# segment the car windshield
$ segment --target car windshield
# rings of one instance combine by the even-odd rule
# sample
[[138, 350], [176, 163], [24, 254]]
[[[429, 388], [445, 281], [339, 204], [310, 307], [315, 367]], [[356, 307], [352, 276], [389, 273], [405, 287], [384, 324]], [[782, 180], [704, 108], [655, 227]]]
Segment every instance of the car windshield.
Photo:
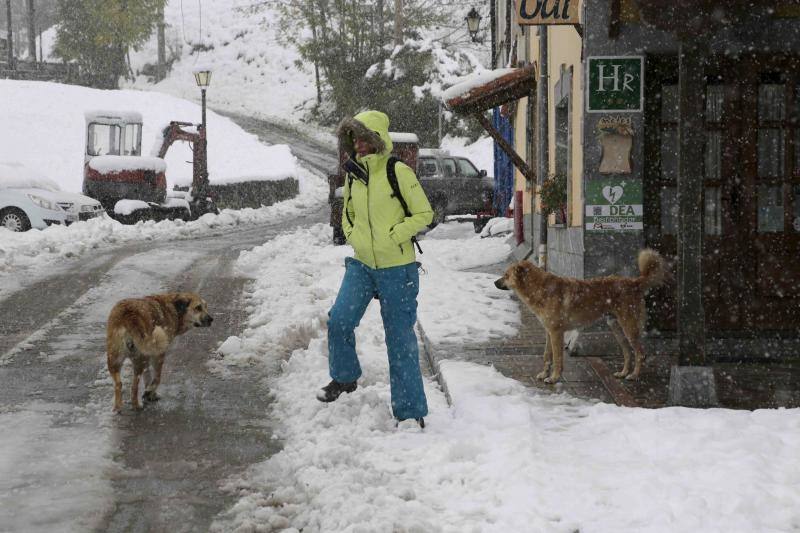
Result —
[[430, 157], [421, 157], [419, 164], [419, 172], [420, 176], [432, 176], [436, 174], [437, 170], [436, 166], [435, 159]]
[[471, 178], [480, 176], [480, 174], [473, 164], [469, 160], [465, 158], [458, 158], [457, 161], [460, 175]]

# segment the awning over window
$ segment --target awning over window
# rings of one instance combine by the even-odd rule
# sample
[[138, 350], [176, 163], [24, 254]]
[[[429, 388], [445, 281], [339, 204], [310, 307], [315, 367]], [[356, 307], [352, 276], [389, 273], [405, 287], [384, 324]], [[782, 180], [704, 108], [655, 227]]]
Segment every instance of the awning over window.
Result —
[[448, 108], [458, 114], [474, 116], [500, 147], [511, 159], [514, 164], [529, 181], [536, 182], [533, 170], [511, 145], [486, 118], [485, 112], [490, 109], [533, 95], [536, 87], [535, 68], [531, 65], [523, 68], [500, 69], [480, 72], [473, 75], [446, 90], [442, 95], [442, 99]]
[[521, 68], [511, 68], [483, 71], [475, 74], [448, 89], [443, 93], [442, 98], [448, 108], [459, 114], [471, 114], [484, 111], [531, 95], [536, 86], [535, 71], [534, 65]]

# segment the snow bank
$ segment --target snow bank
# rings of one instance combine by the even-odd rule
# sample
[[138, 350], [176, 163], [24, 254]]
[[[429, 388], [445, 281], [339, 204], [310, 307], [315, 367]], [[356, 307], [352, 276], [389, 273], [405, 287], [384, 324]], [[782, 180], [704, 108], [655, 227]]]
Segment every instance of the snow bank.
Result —
[[[84, 156], [86, 139], [84, 112], [100, 109], [140, 112], [144, 121], [142, 144], [144, 148], [161, 143], [161, 129], [172, 120], [198, 122], [202, 112], [197, 104], [171, 96], [152, 92], [130, 91], [106, 91], [53, 83], [0, 80], [0, 114], [3, 118], [3, 126], [0, 130], [0, 143], [4, 153], [13, 154], [14, 160], [40, 170], [42, 174], [56, 182], [65, 191], [80, 192], [82, 187]], [[286, 145], [266, 146], [256, 136], [245, 132], [230, 120], [210, 111], [207, 116], [209, 177], [212, 183], [227, 183], [249, 180], [277, 180], [297, 175], [296, 160]], [[178, 142], [171, 147], [166, 157], [168, 186], [190, 184], [192, 177], [192, 152], [188, 143]]]

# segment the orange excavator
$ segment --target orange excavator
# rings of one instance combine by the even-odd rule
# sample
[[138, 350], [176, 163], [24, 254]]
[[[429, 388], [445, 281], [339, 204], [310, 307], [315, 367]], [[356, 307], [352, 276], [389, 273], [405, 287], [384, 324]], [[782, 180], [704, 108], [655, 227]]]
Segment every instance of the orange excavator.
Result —
[[[161, 140], [149, 157], [142, 154], [142, 115], [136, 112], [93, 111], [86, 113], [86, 144], [84, 168], [83, 193], [98, 200], [112, 217], [124, 223], [134, 223], [140, 220], [155, 220], [174, 219], [193, 220], [207, 213], [219, 213], [210, 193], [208, 174], [206, 131], [202, 124], [173, 121], [161, 130]], [[167, 191], [165, 154], [176, 140], [191, 143], [193, 155], [193, 175], [192, 184], [188, 191]]]

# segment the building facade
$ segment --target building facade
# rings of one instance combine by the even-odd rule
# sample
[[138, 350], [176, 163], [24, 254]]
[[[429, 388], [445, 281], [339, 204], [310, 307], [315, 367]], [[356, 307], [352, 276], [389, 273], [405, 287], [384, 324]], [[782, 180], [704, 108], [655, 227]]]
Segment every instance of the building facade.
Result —
[[[536, 173], [534, 180], [517, 170], [515, 188], [523, 213], [515, 255], [539, 261], [551, 272], [581, 279], [613, 274], [637, 275], [636, 256], [642, 247], [658, 249], [674, 266], [675, 281], [649, 296], [650, 349], [674, 353], [692, 349], [715, 356], [783, 356], [797, 353], [800, 321], [800, 9], [791, 1], [754, 2], [726, 1], [585, 0], [578, 3], [578, 24], [521, 24], [520, 10], [554, 12], [570, 2], [546, 1], [528, 2], [497, 0], [497, 13], [516, 13], [511, 27], [497, 28], [495, 34], [512, 45], [511, 66], [535, 66], [537, 86], [530, 96], [517, 101], [514, 113], [514, 149]], [[557, 174], [567, 177], [566, 206], [554, 214], [542, 216], [538, 195], [542, 181]], [[611, 345], [600, 330], [583, 335], [577, 353], [606, 353]]]

